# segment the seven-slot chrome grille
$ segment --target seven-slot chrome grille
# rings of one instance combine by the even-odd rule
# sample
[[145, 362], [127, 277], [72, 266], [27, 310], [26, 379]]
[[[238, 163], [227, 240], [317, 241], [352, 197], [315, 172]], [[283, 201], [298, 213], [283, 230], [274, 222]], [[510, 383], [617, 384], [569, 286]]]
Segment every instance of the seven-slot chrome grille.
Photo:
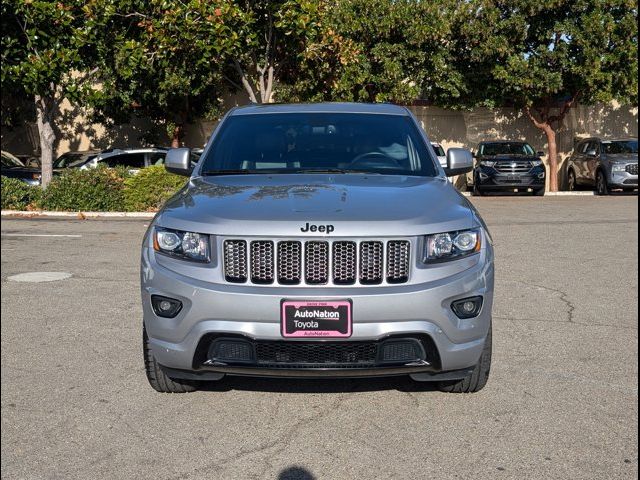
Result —
[[223, 268], [226, 281], [236, 283], [272, 284], [293, 285], [299, 284], [316, 285], [325, 285], [331, 283], [338, 285], [374, 285], [384, 283], [404, 283], [409, 280], [410, 262], [410, 244], [409, 240], [367, 241], [358, 242], [338, 240], [334, 241], [314, 240], [303, 241], [291, 240], [276, 241], [264, 240], [247, 241], [240, 239], [228, 239], [223, 241]]
[[530, 161], [519, 160], [521, 161], [498, 161], [495, 166], [495, 169], [500, 172], [509, 173], [521, 173], [528, 172], [532, 168]]

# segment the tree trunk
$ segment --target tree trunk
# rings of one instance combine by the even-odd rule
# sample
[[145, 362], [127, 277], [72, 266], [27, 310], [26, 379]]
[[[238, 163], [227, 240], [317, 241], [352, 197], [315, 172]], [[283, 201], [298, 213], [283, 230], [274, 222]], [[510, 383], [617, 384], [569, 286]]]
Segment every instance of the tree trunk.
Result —
[[564, 116], [564, 112], [562, 113], [562, 117], [557, 116], [553, 117], [549, 116], [548, 108], [544, 111], [540, 112], [540, 119], [537, 119], [532, 113], [530, 108], [523, 109], [535, 127], [543, 131], [547, 137], [549, 170], [548, 174], [549, 178], [549, 191], [554, 192], [558, 192], [558, 159], [556, 137], [556, 132], [553, 127], [552, 122], [555, 121], [561, 121]]
[[37, 118], [37, 124], [39, 135], [41, 155], [41, 165], [42, 173], [41, 182], [43, 189], [48, 186], [52, 178], [53, 148], [56, 137], [53, 127], [54, 99], [43, 97], [36, 95], [35, 98]]
[[546, 124], [542, 129], [547, 137], [548, 151], [549, 175], [549, 190], [552, 192], [558, 192], [558, 159], [556, 137], [556, 132], [550, 125]]
[[173, 131], [173, 134], [171, 143], [171, 147], [174, 148], [178, 148], [181, 146], [183, 135], [184, 137], [184, 130], [182, 125], [176, 125]]

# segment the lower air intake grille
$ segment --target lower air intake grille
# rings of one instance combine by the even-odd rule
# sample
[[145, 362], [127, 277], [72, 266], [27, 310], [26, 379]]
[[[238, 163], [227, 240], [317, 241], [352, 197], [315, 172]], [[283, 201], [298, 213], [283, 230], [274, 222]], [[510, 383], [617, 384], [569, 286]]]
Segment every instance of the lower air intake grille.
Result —
[[288, 366], [295, 365], [353, 365], [357, 366], [375, 364], [377, 352], [377, 342], [338, 342], [334, 343], [320, 342], [311, 343], [295, 342], [255, 342], [257, 364], [263, 364]]

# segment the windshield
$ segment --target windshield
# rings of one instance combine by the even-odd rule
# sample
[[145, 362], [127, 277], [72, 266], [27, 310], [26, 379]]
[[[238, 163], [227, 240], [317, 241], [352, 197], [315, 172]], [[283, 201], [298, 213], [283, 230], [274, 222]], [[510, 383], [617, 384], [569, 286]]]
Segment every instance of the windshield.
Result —
[[59, 168], [78, 167], [82, 165], [92, 159], [97, 155], [94, 154], [90, 155], [79, 153], [66, 153], [56, 159], [53, 163], [53, 168]]
[[202, 175], [254, 173], [375, 173], [397, 175], [435, 176], [437, 172], [433, 161], [428, 152], [422, 136], [409, 117], [378, 114], [324, 113], [279, 113], [232, 116], [225, 121], [211, 148], [206, 154], [202, 168]]
[[517, 142], [516, 143], [500, 142], [495, 143], [488, 143], [482, 144], [480, 154], [484, 156], [509, 155], [522, 155], [531, 156], [535, 155], [535, 151], [529, 144]]
[[638, 140], [630, 140], [628, 141], [603, 141], [602, 146], [603, 152], [607, 154], [638, 154]]
[[18, 159], [7, 153], [3, 152], [2, 151], [1, 158], [1, 165], [5, 167], [22, 167], [24, 166]]

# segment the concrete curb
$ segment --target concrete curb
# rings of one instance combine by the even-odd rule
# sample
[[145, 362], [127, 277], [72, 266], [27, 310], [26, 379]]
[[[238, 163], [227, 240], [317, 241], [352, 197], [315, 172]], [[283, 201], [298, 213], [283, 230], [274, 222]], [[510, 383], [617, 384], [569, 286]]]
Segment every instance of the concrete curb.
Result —
[[1, 217], [20, 217], [29, 218], [48, 217], [71, 218], [77, 218], [81, 219], [88, 218], [153, 218], [156, 213], [154, 212], [60, 212], [38, 211], [25, 211], [1, 210]]
[[[560, 191], [558, 192], [546, 192], [544, 197], [565, 196], [594, 196], [596, 192], [590, 191]], [[461, 192], [463, 196], [468, 197], [472, 197], [472, 192]]]

